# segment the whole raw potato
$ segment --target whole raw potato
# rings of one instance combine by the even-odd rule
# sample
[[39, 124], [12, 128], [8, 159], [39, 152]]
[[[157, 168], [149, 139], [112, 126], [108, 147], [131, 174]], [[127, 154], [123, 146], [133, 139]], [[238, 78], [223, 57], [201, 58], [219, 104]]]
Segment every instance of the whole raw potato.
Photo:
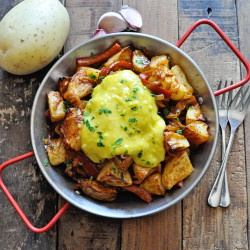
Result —
[[7, 13], [0, 23], [0, 66], [10, 73], [21, 75], [32, 73], [41, 69], [51, 62], [58, 54], [62, 48], [66, 40], [69, 30], [70, 22], [68, 12], [58, 0], [24, 0]]

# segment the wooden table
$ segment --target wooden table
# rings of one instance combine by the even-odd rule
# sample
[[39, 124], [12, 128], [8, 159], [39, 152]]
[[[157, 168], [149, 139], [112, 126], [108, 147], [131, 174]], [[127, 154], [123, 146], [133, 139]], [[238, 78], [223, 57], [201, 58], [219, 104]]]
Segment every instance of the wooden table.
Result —
[[[51, 230], [42, 234], [36, 234], [28, 230], [0, 189], [0, 249], [144, 249], [247, 249], [250, 240], [249, 233], [250, 176], [247, 168], [250, 164], [250, 142], [249, 137], [250, 116], [248, 116], [244, 124], [240, 126], [235, 137], [228, 165], [228, 175], [231, 198], [231, 205], [227, 208], [210, 208], [207, 203], [207, 198], [220, 166], [221, 152], [220, 138], [215, 156], [209, 169], [202, 180], [197, 186], [185, 199], [169, 209], [152, 216], [136, 219], [121, 220], [98, 217], [71, 207]], [[216, 22], [250, 62], [250, 0], [216, 0], [212, 1], [165, 0], [68, 0], [64, 3], [70, 15], [71, 21], [70, 33], [63, 51], [67, 51], [79, 43], [91, 37], [100, 16], [107, 11], [119, 11], [123, 3], [137, 9], [141, 12], [144, 23], [141, 32], [157, 36], [175, 44], [193, 22], [203, 18], [208, 18]], [[0, 68], [0, 163], [32, 150], [30, 136], [30, 115], [33, 100], [40, 83], [53, 64], [52, 63], [41, 71], [27, 76], [13, 76]], [[34, 157], [8, 168], [3, 174], [3, 179], [13, 195], [34, 225], [41, 228], [48, 222], [64, 202], [49, 185], [41, 173]], [[201, 67], [214, 89], [220, 80], [237, 81], [244, 77], [245, 71], [244, 67], [215, 32], [209, 27], [205, 25], [196, 30], [182, 47]], [[0, 0], [0, 19], [21, 0]]]

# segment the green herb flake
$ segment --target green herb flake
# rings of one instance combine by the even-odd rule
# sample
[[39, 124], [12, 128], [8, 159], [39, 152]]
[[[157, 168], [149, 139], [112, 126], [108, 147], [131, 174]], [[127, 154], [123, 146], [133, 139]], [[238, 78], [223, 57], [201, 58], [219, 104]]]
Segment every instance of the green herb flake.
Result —
[[146, 165], [150, 165], [152, 164], [148, 161], [147, 160]]
[[123, 128], [125, 132], [126, 131], [129, 129], [126, 127]]
[[152, 97], [155, 97], [157, 95], [155, 94], [151, 94]]
[[132, 133], [129, 133], [128, 136], [131, 137], [132, 135]]
[[135, 118], [129, 118], [129, 122], [137, 122], [137, 119]]
[[192, 105], [190, 106], [188, 107], [190, 108], [194, 108], [194, 106]]
[[94, 132], [95, 131], [94, 127], [93, 127], [90, 125], [89, 120], [85, 120], [85, 124], [90, 131]]
[[183, 134], [182, 131], [183, 130], [178, 130], [175, 132], [181, 135]]
[[67, 167], [71, 167], [72, 165], [72, 160], [67, 160], [69, 161], [65, 161], [64, 163], [66, 166]]
[[125, 150], [124, 154], [128, 154], [128, 150]]
[[83, 166], [83, 163], [81, 162], [76, 163], [79, 165], [77, 166]]
[[116, 140], [114, 144], [121, 145], [121, 144], [123, 140], [123, 138], [118, 138], [120, 139]]
[[101, 142], [97, 142], [97, 146], [100, 147], [105, 147], [105, 145]]
[[112, 111], [107, 109], [104, 107], [103, 107], [99, 109], [99, 114], [103, 114], [101, 113], [107, 114], [111, 114], [112, 112]]
[[128, 102], [133, 100], [131, 98], [127, 98], [125, 101]]
[[121, 174], [121, 179], [124, 180], [124, 175], [122, 171]]
[[178, 120], [179, 120], [179, 117], [173, 117], [173, 119]]
[[116, 174], [116, 169], [113, 165], [111, 168], [111, 169], [114, 174]]
[[135, 107], [130, 108], [132, 109], [130, 110], [135, 111], [139, 108], [135, 106]]
[[63, 102], [64, 102], [65, 107], [64, 111], [67, 112], [68, 111], [70, 107], [70, 103], [68, 101], [64, 100]]
[[169, 115], [168, 114], [168, 109], [165, 107], [163, 110], [164, 117], [165, 116]]
[[92, 57], [95, 55], [92, 51], [90, 54], [91, 58]]
[[124, 116], [126, 115], [122, 113], [121, 115], [120, 113], [120, 116]]
[[143, 150], [141, 150], [137, 155], [138, 158], [142, 158], [141, 157], [144, 153], [143, 154]]
[[92, 175], [89, 179], [89, 180], [91, 184], [93, 180], [93, 176]]
[[139, 59], [141, 60], [136, 60], [136, 63], [140, 64], [145, 63], [147, 62], [143, 59]]
[[90, 78], [95, 81], [97, 78], [92, 72], [90, 75]]
[[49, 163], [48, 160], [45, 159], [44, 162], [44, 166], [46, 166], [47, 167]]
[[85, 117], [89, 116], [89, 113], [86, 111], [84, 111], [83, 116], [85, 116]]

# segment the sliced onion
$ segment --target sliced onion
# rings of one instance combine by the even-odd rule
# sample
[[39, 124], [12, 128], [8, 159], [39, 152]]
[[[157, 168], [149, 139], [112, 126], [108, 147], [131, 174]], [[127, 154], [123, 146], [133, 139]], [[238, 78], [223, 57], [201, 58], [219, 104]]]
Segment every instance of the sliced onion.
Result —
[[119, 12], [128, 24], [130, 28], [136, 30], [141, 28], [142, 26], [142, 17], [141, 15], [136, 9], [128, 7], [127, 5], [124, 5], [120, 11], [121, 12]]
[[105, 34], [109, 34], [103, 29], [96, 29], [93, 35], [93, 37], [97, 37], [107, 35]]
[[98, 22], [98, 29], [102, 29], [106, 31], [108, 33], [120, 32], [125, 30], [128, 28], [128, 24], [127, 23], [120, 14], [113, 12], [107, 12], [101, 16]]
[[156, 95], [154, 96], [155, 100], [164, 100], [164, 95], [162, 94], [158, 95]]

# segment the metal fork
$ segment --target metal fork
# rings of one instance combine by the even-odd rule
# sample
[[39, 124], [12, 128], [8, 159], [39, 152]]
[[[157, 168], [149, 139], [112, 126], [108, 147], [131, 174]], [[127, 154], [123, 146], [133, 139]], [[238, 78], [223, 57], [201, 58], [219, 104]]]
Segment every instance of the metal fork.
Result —
[[[216, 96], [216, 100], [218, 108], [219, 116], [219, 123], [221, 128], [222, 136], [222, 161], [224, 156], [226, 148], [226, 141], [225, 134], [228, 121], [228, 109], [230, 104], [232, 100], [232, 92], [231, 90], [228, 94], [227, 101], [226, 100], [226, 93], [223, 94], [220, 103], [220, 95]], [[225, 207], [229, 206], [230, 202], [229, 188], [228, 187], [227, 172], [225, 168], [224, 182], [223, 180], [221, 195], [220, 206]], [[217, 89], [221, 89], [222, 82], [220, 81]], [[227, 87], [227, 81], [225, 81], [225, 86], [223, 87]], [[233, 84], [232, 80], [230, 84]]]
[[[249, 89], [249, 85], [247, 89], [246, 90], [244, 94], [243, 91], [243, 87], [241, 87], [239, 91], [238, 91], [230, 105], [228, 112], [228, 117], [231, 128], [231, 130], [229, 142], [224, 156], [223, 161], [216, 179], [208, 198], [208, 203], [213, 207], [218, 207], [220, 203], [222, 187], [224, 177], [228, 158], [232, 145], [235, 133], [235, 132], [238, 127], [243, 121], [245, 117], [249, 103], [250, 103], [250, 96], [248, 93]], [[240, 96], [241, 92], [242, 93], [242, 97], [238, 104], [239, 105], [236, 105]], [[247, 96], [249, 96], [248, 97], [244, 104], [243, 103]]]

